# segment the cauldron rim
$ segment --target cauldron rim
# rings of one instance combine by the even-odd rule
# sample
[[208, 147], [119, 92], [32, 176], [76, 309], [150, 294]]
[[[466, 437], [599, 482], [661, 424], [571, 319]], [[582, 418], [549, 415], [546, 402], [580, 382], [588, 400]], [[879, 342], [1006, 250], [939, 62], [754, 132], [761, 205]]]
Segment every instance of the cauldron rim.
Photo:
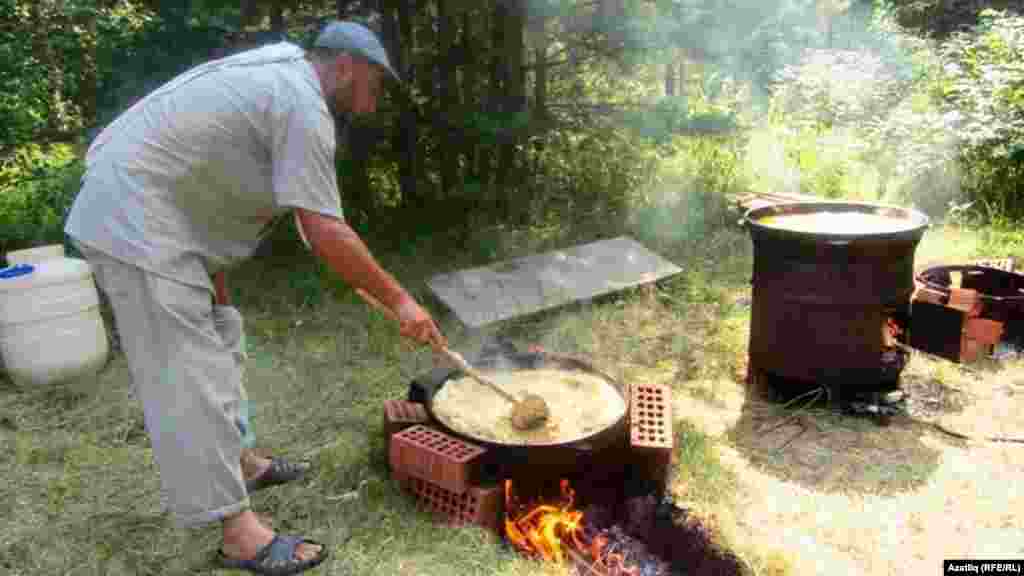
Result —
[[[803, 201], [779, 203], [750, 209], [746, 211], [741, 224], [749, 228], [752, 234], [768, 234], [778, 237], [806, 240], [816, 240], [845, 242], [858, 239], [873, 240], [894, 240], [920, 238], [924, 231], [931, 226], [930, 218], [919, 210], [889, 204], [861, 202], [822, 200], [823, 201]], [[884, 232], [810, 232], [774, 227], [763, 224], [757, 221], [768, 215], [803, 213], [810, 213], [828, 210], [837, 211], [874, 213], [875, 214], [896, 212], [904, 219], [915, 222], [915, 226]]]
[[[583, 371], [604, 379], [620, 394], [625, 405], [625, 412], [611, 424], [575, 439], [525, 444], [494, 441], [454, 429], [436, 415], [433, 409], [433, 398], [447, 382], [463, 374], [460, 370], [449, 367], [439, 368], [414, 380], [411, 386], [409, 400], [423, 403], [432, 424], [439, 427], [443, 431], [456, 437], [483, 447], [504, 452], [523, 451], [533, 452], [570, 449], [576, 451], [587, 451], [622, 432], [628, 420], [631, 400], [629, 386], [612, 376], [600, 370], [591, 362], [583, 358], [549, 352], [513, 352], [507, 351], [493, 356], [486, 355], [475, 359], [472, 363], [480, 368], [491, 368], [501, 365], [506, 369], [517, 370], [527, 370], [555, 366], [565, 369]], [[414, 397], [413, 391], [418, 389], [423, 398]]]

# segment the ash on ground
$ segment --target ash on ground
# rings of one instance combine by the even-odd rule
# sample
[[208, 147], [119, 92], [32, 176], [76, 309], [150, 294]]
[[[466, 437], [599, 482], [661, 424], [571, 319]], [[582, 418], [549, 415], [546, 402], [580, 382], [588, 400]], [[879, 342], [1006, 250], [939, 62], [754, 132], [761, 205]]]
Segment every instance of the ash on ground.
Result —
[[[676, 506], [670, 496], [656, 497], [653, 493], [627, 499], [619, 515], [603, 505], [589, 505], [584, 510], [584, 536], [586, 542], [594, 542], [598, 537], [605, 540], [604, 556], [617, 555], [605, 571], [610, 576], [624, 575], [637, 576], [727, 576], [745, 574], [741, 563], [732, 553], [722, 550], [712, 542], [711, 534], [704, 525], [690, 515], [686, 509]], [[577, 567], [577, 574], [590, 576], [591, 572], [585, 567]]]

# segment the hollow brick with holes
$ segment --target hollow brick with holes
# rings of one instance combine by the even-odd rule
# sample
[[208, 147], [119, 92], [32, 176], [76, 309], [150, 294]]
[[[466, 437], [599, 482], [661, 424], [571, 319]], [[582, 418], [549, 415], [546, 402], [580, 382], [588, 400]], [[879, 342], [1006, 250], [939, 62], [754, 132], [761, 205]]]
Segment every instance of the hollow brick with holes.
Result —
[[386, 437], [390, 438], [391, 435], [411, 426], [418, 424], [424, 424], [429, 421], [429, 417], [423, 404], [401, 400], [389, 400], [384, 403], [384, 425]]
[[384, 404], [384, 414], [383, 418], [385, 438], [385, 448], [388, 459], [390, 462], [390, 439], [392, 435], [416, 424], [425, 424], [430, 420], [423, 404], [400, 400], [387, 400]]
[[991, 346], [997, 344], [1001, 339], [1003, 332], [1003, 323], [992, 320], [981, 318], [970, 318], [966, 320], [964, 327], [964, 332], [967, 338], [976, 340], [983, 345]]
[[657, 384], [635, 384], [630, 387], [630, 443], [637, 455], [637, 461], [654, 474], [661, 474], [650, 467], [658, 468], [667, 466], [671, 460], [674, 441], [672, 434], [672, 396], [668, 386]]
[[637, 384], [630, 387], [631, 398], [630, 403], [630, 441], [633, 448], [644, 449], [671, 450], [673, 446], [671, 398], [670, 391], [666, 386], [653, 384]]
[[500, 530], [503, 510], [503, 492], [499, 485], [483, 486], [470, 485], [464, 493], [456, 493], [419, 478], [409, 477], [399, 481], [403, 488], [411, 494], [419, 508], [431, 513], [446, 525], [457, 526], [472, 524], [497, 532]]
[[485, 453], [485, 449], [453, 437], [422, 424], [418, 424], [391, 435], [389, 455], [389, 462], [396, 478], [410, 477], [425, 480], [437, 486], [458, 494], [463, 494], [478, 474], [479, 457]]
[[667, 480], [667, 476], [672, 457], [673, 444], [671, 398], [670, 390], [667, 386], [652, 384], [637, 384], [630, 387], [629, 439], [632, 453], [630, 457], [633, 464], [647, 478], [655, 479], [663, 485]]

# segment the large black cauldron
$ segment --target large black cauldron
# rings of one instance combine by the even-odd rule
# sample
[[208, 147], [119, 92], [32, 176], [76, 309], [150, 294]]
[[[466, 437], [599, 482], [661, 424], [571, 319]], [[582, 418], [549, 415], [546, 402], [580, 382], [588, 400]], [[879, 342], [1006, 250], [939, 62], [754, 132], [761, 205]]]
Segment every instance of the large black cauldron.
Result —
[[[590, 462], [625, 449], [628, 444], [627, 418], [625, 414], [620, 419], [609, 426], [577, 441], [526, 446], [494, 443], [451, 429], [433, 414], [432, 399], [448, 381], [463, 376], [457, 369], [439, 367], [414, 379], [409, 387], [408, 401], [424, 404], [434, 426], [451, 435], [487, 449], [484, 465], [486, 477], [510, 477], [530, 471], [537, 473], [543, 470], [548, 475], [573, 472], [590, 467]], [[503, 342], [486, 348], [478, 355], [470, 359], [470, 363], [482, 369], [530, 370], [548, 368], [583, 371], [598, 375], [609, 381], [622, 396], [628, 409], [629, 396], [627, 388], [615, 379], [600, 372], [589, 363], [581, 359], [543, 352], [520, 352], [510, 344]]]
[[[909, 306], [914, 287], [913, 267], [914, 253], [930, 220], [918, 211], [882, 205], [840, 202], [798, 202], [770, 206], [747, 211], [743, 223], [751, 235], [754, 251], [752, 312], [749, 354], [751, 367], [777, 377], [824, 385], [833, 390], [844, 386], [850, 391], [877, 388], [882, 378], [882, 328], [888, 316]], [[888, 232], [806, 232], [769, 226], [759, 222], [767, 216], [820, 213], [825, 211], [876, 214], [902, 220], [905, 225]]]

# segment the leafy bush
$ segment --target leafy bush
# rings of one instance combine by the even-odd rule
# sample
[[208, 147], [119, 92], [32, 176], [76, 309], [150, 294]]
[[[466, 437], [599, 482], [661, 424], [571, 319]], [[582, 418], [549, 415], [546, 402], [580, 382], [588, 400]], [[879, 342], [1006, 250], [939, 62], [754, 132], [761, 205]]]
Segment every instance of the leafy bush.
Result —
[[730, 132], [737, 129], [739, 123], [734, 112], [727, 110], [712, 109], [700, 112], [692, 111], [687, 97], [667, 97], [660, 100], [650, 109], [626, 114], [626, 122], [634, 128], [638, 135], [651, 141], [657, 145], [663, 146], [670, 142], [674, 136], [691, 133], [702, 133], [706, 134]]
[[533, 195], [530, 210], [533, 215], [547, 221], [563, 218], [567, 223], [597, 213], [616, 214], [624, 212], [627, 206], [630, 192], [638, 187], [659, 159], [653, 147], [627, 130], [598, 120], [593, 127], [554, 131], [544, 136], [542, 151], [531, 154], [537, 166], [536, 180], [538, 191]]
[[80, 180], [84, 172], [84, 163], [76, 157], [71, 146], [62, 144], [47, 146], [32, 144], [18, 150], [0, 166], [0, 253], [44, 244], [63, 243], [65, 238], [63, 228], [66, 215], [80, 187]]
[[783, 69], [777, 77], [770, 104], [771, 127], [752, 139], [749, 162], [756, 176], [754, 182], [787, 191], [837, 198], [879, 201], [914, 205], [934, 217], [944, 216], [951, 203], [961, 201], [961, 173], [957, 135], [952, 122], [954, 116], [934, 94], [934, 78], [940, 76], [943, 63], [934, 44], [907, 34], [883, 14], [876, 22], [871, 42], [856, 50], [809, 50], [798, 63]]
[[794, 127], [827, 129], [837, 125], [848, 125], [884, 114], [895, 103], [901, 100], [913, 78], [907, 69], [876, 50], [830, 50], [810, 49], [797, 64], [782, 68], [777, 77], [771, 105], [771, 112], [775, 119]]
[[1024, 188], [1020, 183], [1024, 173], [1024, 64], [1020, 56], [1024, 51], [1024, 17], [986, 9], [982, 14], [979, 23], [973, 33], [955, 33], [942, 47], [943, 73], [935, 88], [944, 103], [960, 143], [964, 169], [964, 189], [967, 197], [990, 210], [1014, 217], [1024, 217]]
[[672, 140], [657, 170], [651, 171], [647, 180], [633, 195], [629, 226], [640, 239], [656, 247], [669, 247], [674, 251], [699, 242], [708, 237], [711, 232], [735, 223], [735, 218], [728, 205], [728, 195], [748, 189], [746, 174], [742, 168], [745, 141], [739, 136], [734, 134], [718, 136], [702, 135], [680, 136]]

